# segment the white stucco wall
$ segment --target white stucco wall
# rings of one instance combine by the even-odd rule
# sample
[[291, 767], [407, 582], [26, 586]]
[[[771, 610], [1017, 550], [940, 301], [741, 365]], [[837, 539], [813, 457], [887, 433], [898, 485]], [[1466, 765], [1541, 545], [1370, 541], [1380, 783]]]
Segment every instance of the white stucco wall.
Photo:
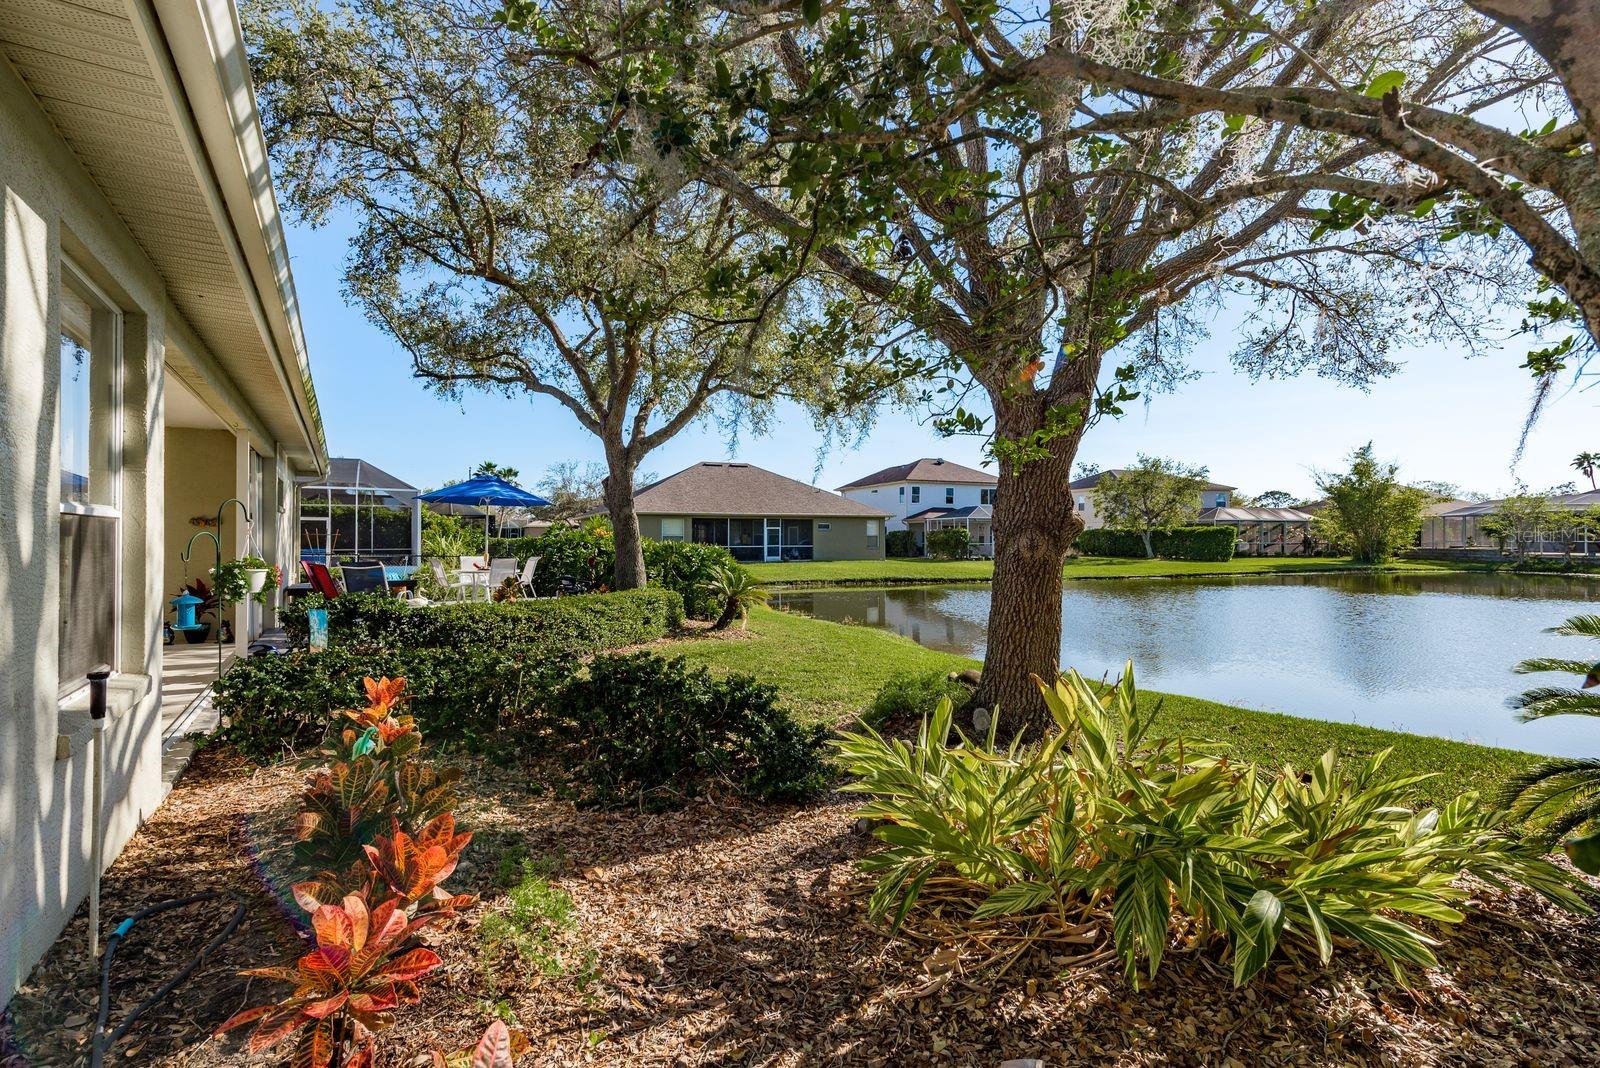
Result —
[[148, 542], [162, 527], [161, 393], [163, 319], [167, 302], [159, 277], [9, 66], [0, 62], [0, 186], [4, 215], [0, 247], [0, 530], [5, 531], [0, 559], [0, 672], [0, 1004], [8, 998], [87, 892], [89, 765], [86, 699], [58, 701], [59, 481], [56, 408], [59, 374], [59, 288], [65, 250], [123, 310], [122, 362], [120, 620], [112, 719], [106, 737], [108, 860], [162, 797], [158, 700], [161, 558]]
[[[982, 504], [982, 490], [992, 490], [993, 486], [918, 481], [895, 483], [845, 490], [843, 496], [890, 513], [885, 528], [890, 531], [907, 529], [904, 518], [931, 507], [963, 508]], [[954, 504], [946, 504], [946, 489], [954, 489]], [[917, 500], [913, 501], [913, 487], [918, 488]]]

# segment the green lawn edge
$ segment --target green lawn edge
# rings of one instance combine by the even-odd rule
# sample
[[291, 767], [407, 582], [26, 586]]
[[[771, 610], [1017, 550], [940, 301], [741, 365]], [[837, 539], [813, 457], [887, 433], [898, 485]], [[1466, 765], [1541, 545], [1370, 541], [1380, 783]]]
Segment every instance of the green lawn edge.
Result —
[[[844, 723], [864, 709], [886, 678], [901, 672], [947, 671], [979, 666], [977, 660], [927, 649], [900, 635], [868, 627], [836, 623], [769, 609], [756, 609], [743, 636], [676, 641], [661, 648], [663, 653], [706, 666], [715, 673], [744, 673], [776, 686], [795, 715], [809, 722]], [[1437, 773], [1419, 788], [1419, 796], [1436, 805], [1470, 789], [1490, 798], [1508, 775], [1540, 759], [1528, 753], [1357, 725], [1243, 708], [1190, 697], [1146, 691], [1140, 700], [1158, 706], [1157, 723], [1163, 731], [1227, 743], [1240, 758], [1272, 766], [1287, 764], [1306, 769], [1331, 747], [1347, 760], [1359, 760], [1385, 748], [1393, 749], [1387, 767], [1397, 774]]]
[[[1105, 557], [1080, 557], [1069, 560], [1062, 569], [1065, 580], [1180, 577], [1193, 578], [1292, 573], [1303, 574], [1360, 572], [1419, 573], [1486, 569], [1481, 565], [1443, 561], [1399, 560], [1380, 565], [1359, 565], [1346, 558], [1300, 558], [1242, 557], [1226, 562], [1121, 559]], [[938, 561], [914, 558], [891, 558], [882, 560], [822, 561], [787, 563], [757, 563], [744, 565], [765, 585], [790, 589], [839, 586], [929, 585], [992, 581], [994, 562], [987, 560]]]

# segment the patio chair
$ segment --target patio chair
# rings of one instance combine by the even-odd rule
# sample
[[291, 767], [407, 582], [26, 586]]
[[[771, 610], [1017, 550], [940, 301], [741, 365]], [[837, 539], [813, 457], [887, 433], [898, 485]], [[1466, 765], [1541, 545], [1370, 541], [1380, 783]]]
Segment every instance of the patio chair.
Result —
[[458, 556], [458, 566], [459, 570], [464, 571], [483, 570], [486, 565], [485, 557], [473, 555], [474, 556]]
[[530, 556], [523, 566], [520, 577], [520, 586], [524, 594], [531, 598], [538, 597], [533, 584], [537, 566], [540, 561], [541, 556]]
[[487, 587], [491, 595], [505, 580], [517, 576], [517, 566], [514, 558], [498, 558], [491, 561], [487, 581]]
[[384, 567], [379, 563], [350, 563], [341, 565], [346, 593], [355, 593], [378, 592], [386, 594], [391, 593]]
[[310, 561], [303, 561], [303, 566], [314, 591], [329, 600], [337, 598], [342, 592], [333, 578], [329, 569], [326, 564]]
[[448, 573], [442, 560], [435, 558], [428, 561], [430, 569], [439, 586], [445, 590], [447, 596], [459, 600], [469, 595], [475, 584], [469, 576], [459, 573]]

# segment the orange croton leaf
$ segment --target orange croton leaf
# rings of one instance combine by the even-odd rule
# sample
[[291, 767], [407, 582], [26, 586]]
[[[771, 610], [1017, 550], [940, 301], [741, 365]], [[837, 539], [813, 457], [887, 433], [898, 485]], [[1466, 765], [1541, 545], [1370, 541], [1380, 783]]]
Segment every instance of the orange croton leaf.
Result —
[[377, 680], [365, 676], [364, 683], [370, 709], [387, 711], [403, 698], [406, 682], [404, 678], [384, 678]]
[[312, 914], [312, 925], [320, 948], [335, 946], [346, 949], [359, 948], [353, 945], [353, 933], [354, 927], [351, 916], [339, 905], [326, 904], [318, 907]]
[[386, 978], [394, 980], [415, 980], [442, 966], [442, 959], [433, 951], [422, 946], [406, 952], [384, 966], [380, 973]]

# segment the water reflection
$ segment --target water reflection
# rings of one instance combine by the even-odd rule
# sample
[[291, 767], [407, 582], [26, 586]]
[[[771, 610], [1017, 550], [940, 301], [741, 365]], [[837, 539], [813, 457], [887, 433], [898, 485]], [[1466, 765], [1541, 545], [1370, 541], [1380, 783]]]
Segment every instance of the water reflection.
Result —
[[[1442, 573], [1260, 576], [1197, 580], [1094, 580], [1069, 583], [1064, 593], [1062, 663], [1096, 675], [1114, 672], [1131, 656], [1145, 685], [1236, 704], [1556, 754], [1600, 754], [1600, 723], [1579, 718], [1520, 724], [1505, 706], [1507, 695], [1553, 678], [1511, 675], [1510, 667], [1528, 655], [1586, 655], [1581, 642], [1544, 634], [1543, 629], [1600, 604], [1600, 582], [1578, 578]], [[803, 613], [891, 629], [931, 648], [983, 657], [990, 591], [985, 584], [886, 590], [845, 589], [779, 594], [776, 605]]]

